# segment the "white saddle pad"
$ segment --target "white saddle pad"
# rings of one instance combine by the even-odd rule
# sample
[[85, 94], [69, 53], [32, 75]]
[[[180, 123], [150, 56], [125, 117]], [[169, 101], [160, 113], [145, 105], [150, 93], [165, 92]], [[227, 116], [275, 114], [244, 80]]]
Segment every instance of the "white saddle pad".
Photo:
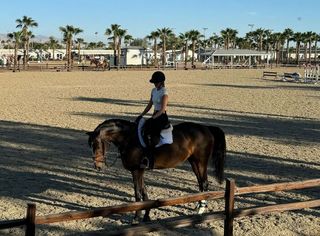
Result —
[[[163, 129], [160, 133], [160, 140], [158, 144], [154, 147], [158, 147], [165, 144], [172, 144], [173, 142], [173, 138], [172, 133], [173, 127], [170, 123], [170, 127], [166, 129]], [[138, 127], [138, 134], [139, 140], [141, 144], [143, 147], [147, 147], [143, 139], [142, 134], [142, 129], [146, 121], [144, 118], [142, 118], [139, 120]]]

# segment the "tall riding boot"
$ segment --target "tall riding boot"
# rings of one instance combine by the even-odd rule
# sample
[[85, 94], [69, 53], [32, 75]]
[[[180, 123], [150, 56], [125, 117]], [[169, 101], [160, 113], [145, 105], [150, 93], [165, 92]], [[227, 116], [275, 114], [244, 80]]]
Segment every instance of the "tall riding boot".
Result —
[[154, 163], [154, 159], [152, 153], [153, 148], [149, 147], [147, 149], [146, 147], [145, 155], [142, 159], [140, 164], [140, 168], [147, 169], [153, 169]]

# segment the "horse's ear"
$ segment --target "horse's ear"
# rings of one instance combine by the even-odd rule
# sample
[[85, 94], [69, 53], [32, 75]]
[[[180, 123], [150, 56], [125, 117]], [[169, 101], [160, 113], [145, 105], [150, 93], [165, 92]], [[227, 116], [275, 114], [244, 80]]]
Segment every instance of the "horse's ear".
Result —
[[92, 143], [93, 133], [95, 132], [87, 132], [85, 133], [89, 136], [88, 140], [88, 144], [91, 148]]

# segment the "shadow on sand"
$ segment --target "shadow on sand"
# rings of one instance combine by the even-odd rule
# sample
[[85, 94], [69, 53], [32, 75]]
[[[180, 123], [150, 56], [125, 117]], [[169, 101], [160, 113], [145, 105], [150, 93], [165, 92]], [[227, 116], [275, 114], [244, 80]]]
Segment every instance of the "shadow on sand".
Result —
[[[62, 207], [65, 211], [87, 209], [95, 206], [90, 205], [85, 199], [93, 196], [102, 199], [109, 199], [102, 203], [106, 205], [109, 200], [121, 203], [132, 201], [133, 193], [133, 186], [130, 173], [123, 170], [120, 160], [104, 173], [95, 172], [92, 168], [91, 154], [87, 144], [86, 131], [5, 121], [0, 121], [0, 168], [2, 177], [0, 181], [0, 196], [19, 200]], [[264, 114], [239, 113], [235, 111], [217, 110], [204, 107], [182, 106], [192, 112], [198, 113], [198, 117], [212, 115], [213, 118], [201, 118], [174, 116], [170, 116], [173, 123], [177, 123], [181, 120], [189, 120], [219, 126], [224, 129], [226, 135], [255, 136], [278, 143], [294, 145], [312, 145], [319, 144], [320, 136], [320, 124], [319, 120], [306, 119], [299, 117], [268, 116]], [[320, 164], [307, 161], [266, 155], [229, 151], [227, 155], [226, 177], [235, 178], [238, 186], [273, 183], [276, 177], [282, 182], [318, 178], [320, 177]], [[171, 190], [175, 193], [194, 193], [198, 190], [196, 179], [188, 162], [173, 170], [154, 171], [146, 173], [147, 185], [152, 186], [149, 192], [151, 198], [159, 198], [153, 194], [153, 190], [160, 188], [165, 193]], [[74, 101], [111, 103], [126, 106], [136, 106], [145, 105], [147, 101], [121, 100], [102, 98], [103, 99], [78, 97]], [[70, 115], [93, 117], [103, 120], [107, 118], [121, 118], [133, 121], [138, 114], [127, 113], [122, 116], [113, 116], [108, 114], [83, 112]], [[50, 191], [57, 192], [64, 196], [64, 194], [75, 194], [83, 196], [84, 201], [75, 202], [70, 199], [50, 194]], [[318, 193], [314, 190], [304, 190], [297, 193], [309, 198], [315, 198]], [[263, 205], [264, 201], [259, 195], [249, 199], [251, 204]], [[173, 213], [182, 214], [180, 209], [192, 210], [185, 206], [180, 206], [171, 210], [163, 209]], [[271, 195], [284, 203], [293, 200], [276, 194]], [[184, 172], [189, 178], [179, 179], [179, 172]], [[304, 214], [320, 214], [316, 211], [300, 211]], [[126, 214], [121, 220], [128, 222], [131, 216]], [[215, 190], [224, 186], [216, 187], [211, 184], [210, 189]], [[219, 112], [221, 118], [214, 118], [215, 112]], [[240, 198], [240, 203], [246, 203], [246, 199]], [[118, 228], [117, 224], [111, 223], [111, 227]], [[49, 226], [53, 229], [58, 230], [59, 226]], [[172, 104], [171, 106], [180, 107], [180, 105]]]

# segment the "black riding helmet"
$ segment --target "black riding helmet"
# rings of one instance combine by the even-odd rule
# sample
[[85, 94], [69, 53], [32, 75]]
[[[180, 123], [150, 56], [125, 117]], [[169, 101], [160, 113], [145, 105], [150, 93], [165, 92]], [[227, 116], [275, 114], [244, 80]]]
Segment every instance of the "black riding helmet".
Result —
[[165, 77], [164, 73], [160, 71], [155, 71], [157, 72], [154, 72], [151, 79], [150, 78], [150, 83], [156, 83], [163, 82], [165, 81]]

